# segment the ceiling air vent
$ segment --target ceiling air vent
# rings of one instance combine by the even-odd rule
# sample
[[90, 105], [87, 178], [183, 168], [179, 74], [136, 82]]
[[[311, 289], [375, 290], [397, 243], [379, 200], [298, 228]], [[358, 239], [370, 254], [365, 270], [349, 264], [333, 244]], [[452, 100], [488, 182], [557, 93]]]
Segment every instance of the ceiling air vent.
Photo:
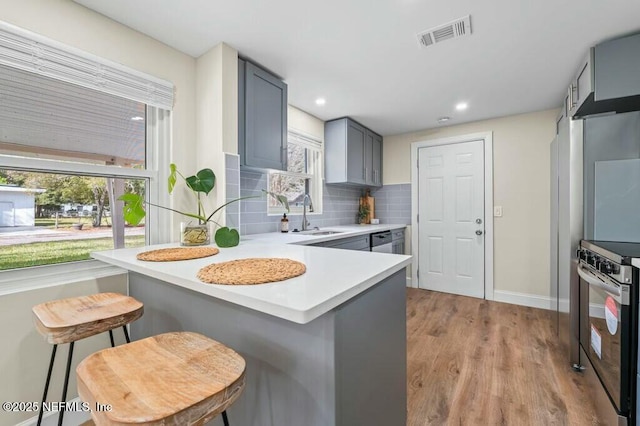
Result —
[[426, 47], [454, 38], [471, 35], [470, 15], [466, 16], [443, 25], [438, 26], [422, 32], [417, 35], [419, 42], [422, 47]]

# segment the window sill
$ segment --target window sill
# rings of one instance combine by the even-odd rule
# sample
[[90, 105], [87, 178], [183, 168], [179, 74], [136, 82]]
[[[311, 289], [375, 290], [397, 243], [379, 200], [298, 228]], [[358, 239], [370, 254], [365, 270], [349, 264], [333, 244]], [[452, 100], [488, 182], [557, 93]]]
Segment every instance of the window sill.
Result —
[[83, 281], [100, 278], [119, 275], [128, 273], [125, 269], [106, 264], [96, 260], [85, 260], [87, 261], [73, 262], [63, 264], [42, 266], [10, 270], [0, 272], [0, 296], [9, 294], [62, 285]]

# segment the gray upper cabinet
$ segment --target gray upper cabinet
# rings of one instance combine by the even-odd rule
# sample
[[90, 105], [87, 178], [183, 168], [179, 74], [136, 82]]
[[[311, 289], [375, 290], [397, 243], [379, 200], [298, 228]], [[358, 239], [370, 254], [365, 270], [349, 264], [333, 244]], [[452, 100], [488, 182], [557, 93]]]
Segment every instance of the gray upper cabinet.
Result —
[[599, 101], [640, 95], [640, 33], [630, 36], [597, 44], [594, 49], [594, 54], [596, 65], [594, 80], [595, 90], [595, 100]]
[[594, 57], [594, 49], [590, 48], [587, 57], [582, 61], [577, 74], [575, 78], [572, 82], [569, 89], [569, 109], [571, 115], [579, 115], [593, 103], [594, 87], [594, 75], [593, 71]]
[[586, 57], [582, 62], [575, 77], [570, 86], [570, 117], [580, 118], [598, 114], [615, 112], [620, 113], [640, 110], [640, 64], [640, 34], [633, 35], [607, 41], [590, 48]]
[[382, 186], [382, 137], [374, 133], [371, 133], [371, 170], [370, 181], [371, 185], [376, 186]]
[[367, 186], [382, 186], [382, 137], [349, 118], [342, 118], [325, 122], [325, 177], [326, 183], [334, 184], [338, 183]]
[[287, 85], [281, 79], [250, 62], [239, 58], [238, 69], [238, 147], [241, 166], [264, 169], [270, 169], [287, 170]]
[[350, 121], [346, 121], [346, 174], [347, 176], [346, 181], [355, 183], [366, 184], [365, 154], [365, 149], [367, 132], [365, 128], [356, 123]]

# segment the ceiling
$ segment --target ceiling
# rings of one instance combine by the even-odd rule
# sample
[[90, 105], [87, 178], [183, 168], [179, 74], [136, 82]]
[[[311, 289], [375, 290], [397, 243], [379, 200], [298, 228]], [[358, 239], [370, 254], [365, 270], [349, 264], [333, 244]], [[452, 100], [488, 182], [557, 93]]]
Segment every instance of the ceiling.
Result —
[[[195, 57], [223, 41], [285, 79], [289, 87], [289, 103], [324, 120], [348, 115], [385, 136], [439, 126], [437, 118], [445, 115], [452, 118], [446, 125], [559, 107], [569, 82], [589, 47], [603, 40], [640, 30], [640, 2], [636, 0], [540, 0], [523, 2], [510, 0], [462, 0], [446, 1], [418, 0], [335, 0], [313, 1], [287, 0], [236, 0], [232, 1], [208, 0], [74, 0], [81, 4]], [[470, 14], [473, 35], [446, 41], [424, 49], [419, 46], [416, 33]], [[467, 111], [457, 112], [454, 105], [463, 101], [469, 104]], [[324, 107], [314, 104], [318, 96], [327, 99]]]

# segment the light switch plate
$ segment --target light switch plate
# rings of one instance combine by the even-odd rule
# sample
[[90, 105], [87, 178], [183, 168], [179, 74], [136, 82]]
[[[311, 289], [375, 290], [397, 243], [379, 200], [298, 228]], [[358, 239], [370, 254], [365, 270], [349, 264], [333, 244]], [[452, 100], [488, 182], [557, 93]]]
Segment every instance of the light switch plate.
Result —
[[502, 206], [494, 206], [494, 217], [502, 217], [503, 213]]

